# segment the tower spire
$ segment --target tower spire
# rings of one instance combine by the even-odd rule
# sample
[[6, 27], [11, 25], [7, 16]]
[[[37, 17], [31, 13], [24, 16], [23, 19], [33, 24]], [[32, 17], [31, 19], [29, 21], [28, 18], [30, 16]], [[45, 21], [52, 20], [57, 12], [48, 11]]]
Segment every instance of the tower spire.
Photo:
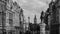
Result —
[[37, 23], [37, 19], [35, 14], [34, 21], [35, 25]]

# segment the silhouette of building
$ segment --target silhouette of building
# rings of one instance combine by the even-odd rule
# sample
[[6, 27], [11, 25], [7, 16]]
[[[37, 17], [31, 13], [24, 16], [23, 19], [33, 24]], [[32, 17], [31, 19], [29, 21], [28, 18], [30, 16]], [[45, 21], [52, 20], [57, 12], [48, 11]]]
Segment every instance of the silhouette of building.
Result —
[[[49, 13], [45, 15], [49, 15], [47, 17], [48, 21], [47, 19], [48, 23], [47, 23], [49, 27], [49, 33], [52, 34], [59, 34], [59, 13], [60, 7], [59, 9], [60, 4], [59, 6], [60, 2], [59, 4], [60, 0], [56, 0], [54, 1], [52, 0], [50, 4], [49, 3], [49, 8], [47, 9], [48, 11], [46, 13], [48, 12]], [[46, 22], [45, 21], [45, 23], [46, 23]]]
[[50, 15], [51, 13], [50, 18], [50, 27], [49, 25], [50, 29], [50, 34], [59, 34], [59, 24], [57, 20], [58, 18], [57, 17], [57, 13], [56, 8], [54, 4], [56, 3], [52, 1], [51, 0], [50, 6], [51, 4], [50, 9], [51, 10], [50, 13], [51, 11]]
[[28, 19], [29, 25], [28, 30], [30, 33], [31, 34], [40, 34], [40, 26], [39, 25], [41, 24], [37, 24], [37, 19], [35, 14], [34, 21], [34, 23], [31, 23], [30, 21], [30, 17], [28, 17]]

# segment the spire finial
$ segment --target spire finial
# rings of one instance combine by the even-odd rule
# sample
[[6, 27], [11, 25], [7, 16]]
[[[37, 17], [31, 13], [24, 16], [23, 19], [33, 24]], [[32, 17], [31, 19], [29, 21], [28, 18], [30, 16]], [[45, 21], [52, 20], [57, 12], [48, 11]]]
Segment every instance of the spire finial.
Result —
[[35, 25], [37, 23], [37, 19], [35, 14], [34, 21]]

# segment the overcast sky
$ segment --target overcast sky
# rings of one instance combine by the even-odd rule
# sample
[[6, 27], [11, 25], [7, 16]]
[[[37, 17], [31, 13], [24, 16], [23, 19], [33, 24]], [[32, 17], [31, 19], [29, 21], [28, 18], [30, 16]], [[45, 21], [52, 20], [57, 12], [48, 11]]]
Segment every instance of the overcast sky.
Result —
[[34, 17], [36, 13], [37, 18], [37, 22], [40, 23], [40, 15], [42, 10], [45, 11], [47, 10], [45, 9], [47, 9], [49, 4], [51, 0], [15, 0], [13, 1], [17, 1], [17, 2], [23, 10], [25, 17], [26, 21], [28, 21], [28, 16], [29, 16], [32, 23], [34, 22]]

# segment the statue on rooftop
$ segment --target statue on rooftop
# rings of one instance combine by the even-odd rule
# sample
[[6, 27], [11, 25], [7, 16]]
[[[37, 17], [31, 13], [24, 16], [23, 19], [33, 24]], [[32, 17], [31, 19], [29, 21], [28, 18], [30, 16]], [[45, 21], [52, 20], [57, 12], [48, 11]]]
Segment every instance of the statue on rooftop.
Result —
[[41, 23], [44, 17], [44, 12], [42, 10], [40, 18], [41, 19]]

